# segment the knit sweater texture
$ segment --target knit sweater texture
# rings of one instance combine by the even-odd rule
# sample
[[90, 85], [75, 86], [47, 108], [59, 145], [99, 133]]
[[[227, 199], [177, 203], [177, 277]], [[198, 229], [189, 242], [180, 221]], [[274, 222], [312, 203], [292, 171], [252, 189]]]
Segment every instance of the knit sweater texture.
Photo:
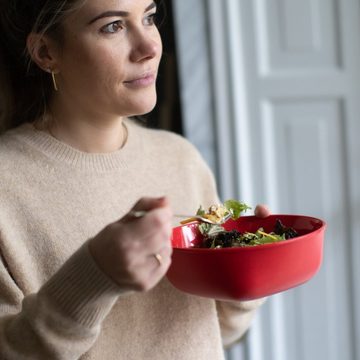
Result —
[[172, 286], [165, 277], [149, 292], [129, 293], [124, 291], [100, 270], [88, 250], [88, 241], [107, 225], [125, 215], [139, 198], [145, 196], [167, 196], [175, 213], [194, 213], [199, 205], [208, 206], [218, 201], [214, 179], [209, 169], [195, 148], [181, 136], [165, 131], [148, 129], [127, 119], [128, 138], [124, 147], [112, 153], [94, 154], [81, 152], [36, 129], [30, 124], [25, 124], [2, 135], [0, 141], [0, 360], [60, 360], [82, 359], [91, 360], [219, 360], [224, 358], [223, 347], [239, 340], [249, 326], [255, 310], [263, 300], [240, 302], [222, 302], [183, 293]]

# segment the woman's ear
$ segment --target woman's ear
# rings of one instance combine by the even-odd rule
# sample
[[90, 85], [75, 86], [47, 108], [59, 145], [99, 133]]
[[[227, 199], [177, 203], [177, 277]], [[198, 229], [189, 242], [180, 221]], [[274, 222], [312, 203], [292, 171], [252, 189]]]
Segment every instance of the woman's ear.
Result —
[[57, 48], [55, 42], [48, 37], [49, 36], [34, 33], [30, 33], [27, 38], [27, 44], [26, 42], [28, 52], [33, 62], [37, 64], [42, 70], [46, 71], [50, 70], [54, 72], [58, 72], [59, 62], [58, 53]]

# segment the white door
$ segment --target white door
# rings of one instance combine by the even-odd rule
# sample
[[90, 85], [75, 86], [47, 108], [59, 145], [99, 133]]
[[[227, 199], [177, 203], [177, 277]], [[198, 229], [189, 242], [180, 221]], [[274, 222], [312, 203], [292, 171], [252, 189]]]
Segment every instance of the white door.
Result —
[[[320, 217], [327, 221], [323, 266], [315, 278], [303, 286], [271, 297], [260, 313], [247, 341], [247, 347], [230, 350], [229, 359], [268, 360], [360, 360], [360, 100], [360, 2], [356, 0], [204, 0], [200, 1], [207, 10], [214, 102], [218, 157], [219, 181], [223, 198], [235, 196], [253, 204], [264, 202], [269, 204], [273, 212], [306, 214]], [[174, 1], [179, 7], [186, 1]], [[194, 120], [188, 117], [188, 124]]]

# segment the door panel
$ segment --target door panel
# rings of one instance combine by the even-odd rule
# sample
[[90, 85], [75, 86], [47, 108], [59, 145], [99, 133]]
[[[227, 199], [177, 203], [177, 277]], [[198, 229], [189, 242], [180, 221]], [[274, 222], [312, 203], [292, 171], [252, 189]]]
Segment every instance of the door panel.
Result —
[[310, 359], [352, 359], [351, 348], [351, 319], [349, 269], [348, 265], [350, 238], [347, 229], [346, 192], [347, 188], [344, 161], [345, 157], [344, 116], [341, 101], [324, 99], [314, 101], [282, 101], [267, 105], [262, 115], [263, 139], [267, 139], [264, 148], [264, 156], [267, 169], [265, 179], [267, 188], [266, 193], [271, 195], [270, 203], [285, 212], [308, 214], [325, 218], [328, 224], [324, 249], [324, 261], [320, 272], [307, 284], [278, 296], [283, 298], [277, 311], [281, 313], [286, 342], [282, 342], [287, 359], [299, 360]]
[[341, 54], [338, 41], [339, 32], [337, 15], [337, 2], [333, 0], [304, 0], [300, 1], [294, 0], [255, 0], [254, 5], [254, 11], [257, 41], [259, 48], [259, 61], [261, 73], [265, 74], [278, 71], [283, 72], [290, 71], [306, 71], [332, 69], [340, 66]]

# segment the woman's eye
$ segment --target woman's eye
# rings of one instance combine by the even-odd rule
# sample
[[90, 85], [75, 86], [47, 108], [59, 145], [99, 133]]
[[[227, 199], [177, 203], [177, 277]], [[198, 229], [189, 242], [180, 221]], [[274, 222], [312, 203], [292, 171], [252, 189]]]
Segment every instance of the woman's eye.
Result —
[[108, 24], [101, 28], [101, 32], [105, 33], [109, 33], [110, 34], [115, 33], [124, 28], [123, 22], [119, 20]]
[[154, 13], [152, 14], [151, 14], [145, 17], [144, 21], [144, 25], [149, 26], [155, 25], [156, 23], [156, 15], [158, 14]]

